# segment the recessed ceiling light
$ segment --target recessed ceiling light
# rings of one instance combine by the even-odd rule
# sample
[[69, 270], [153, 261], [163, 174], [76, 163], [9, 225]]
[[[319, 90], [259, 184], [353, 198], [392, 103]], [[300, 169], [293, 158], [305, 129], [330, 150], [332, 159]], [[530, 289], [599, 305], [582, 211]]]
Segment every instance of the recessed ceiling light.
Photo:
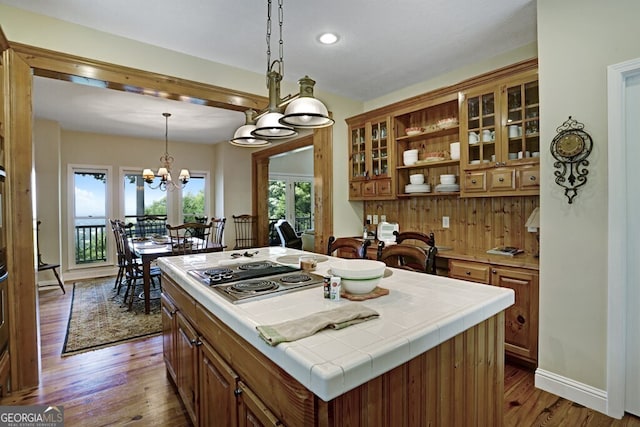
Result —
[[320, 43], [328, 45], [335, 44], [339, 39], [338, 35], [337, 35], [333, 33], [322, 33], [317, 39], [321, 42]]

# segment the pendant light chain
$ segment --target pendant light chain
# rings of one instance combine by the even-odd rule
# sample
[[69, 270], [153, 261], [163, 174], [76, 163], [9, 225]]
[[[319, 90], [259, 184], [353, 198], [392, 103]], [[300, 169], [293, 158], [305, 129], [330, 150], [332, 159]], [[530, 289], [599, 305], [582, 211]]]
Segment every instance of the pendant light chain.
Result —
[[268, 88], [269, 82], [268, 74], [271, 70], [274, 64], [277, 62], [279, 66], [279, 70], [278, 71], [281, 76], [284, 76], [284, 67], [283, 54], [284, 50], [283, 33], [283, 0], [278, 0], [278, 12], [279, 34], [279, 44], [278, 48], [279, 52], [279, 59], [273, 63], [271, 63], [271, 51], [272, 17], [272, 0], [268, 0], [267, 23], [266, 41], [267, 47], [267, 71], [266, 69], [267, 76], [266, 80]]

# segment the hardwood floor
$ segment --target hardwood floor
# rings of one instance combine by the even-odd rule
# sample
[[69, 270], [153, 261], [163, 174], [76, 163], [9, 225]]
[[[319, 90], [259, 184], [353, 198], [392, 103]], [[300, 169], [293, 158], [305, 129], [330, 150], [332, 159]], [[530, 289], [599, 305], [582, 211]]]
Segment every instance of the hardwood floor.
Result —
[[[58, 287], [40, 291], [40, 309], [42, 365], [42, 374], [40, 388], [15, 394], [0, 400], [0, 405], [50, 404], [64, 406], [65, 426], [120, 426], [133, 425], [178, 427], [191, 425], [165, 370], [162, 355], [162, 337], [158, 336], [68, 357], [60, 357], [65, 335], [72, 293], [63, 295]], [[533, 372], [506, 364], [505, 368], [504, 427], [553, 426], [593, 426], [640, 427], [640, 418], [627, 415], [620, 421], [535, 388]]]

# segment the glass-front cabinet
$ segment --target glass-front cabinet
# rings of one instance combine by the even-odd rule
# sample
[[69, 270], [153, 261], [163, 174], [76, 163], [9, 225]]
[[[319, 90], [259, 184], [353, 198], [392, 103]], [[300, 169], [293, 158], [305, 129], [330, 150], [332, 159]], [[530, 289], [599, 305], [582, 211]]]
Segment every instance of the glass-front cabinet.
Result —
[[394, 199], [392, 183], [393, 176], [392, 171], [393, 154], [390, 148], [391, 140], [389, 129], [390, 118], [386, 116], [362, 122], [349, 123], [349, 196], [350, 200], [379, 199]]
[[461, 93], [461, 167], [464, 171], [464, 179], [461, 179], [461, 197], [471, 197], [501, 195], [533, 195], [539, 193], [539, 161], [540, 151], [539, 128], [539, 105], [537, 73], [532, 71], [493, 83], [475, 88]]

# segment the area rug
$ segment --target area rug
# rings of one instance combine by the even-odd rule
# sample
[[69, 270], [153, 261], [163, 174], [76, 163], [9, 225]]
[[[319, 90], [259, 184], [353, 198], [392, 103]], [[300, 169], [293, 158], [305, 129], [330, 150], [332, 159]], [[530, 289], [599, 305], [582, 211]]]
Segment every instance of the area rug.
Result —
[[[73, 288], [71, 307], [64, 346], [62, 352], [62, 357], [94, 350], [160, 333], [162, 329], [160, 302], [160, 290], [151, 288], [151, 312], [148, 316], [144, 314], [144, 301], [135, 297], [132, 310], [123, 302], [124, 286], [119, 295], [114, 290], [114, 277], [106, 277], [74, 283]], [[137, 286], [136, 292], [141, 293], [141, 286]]]

